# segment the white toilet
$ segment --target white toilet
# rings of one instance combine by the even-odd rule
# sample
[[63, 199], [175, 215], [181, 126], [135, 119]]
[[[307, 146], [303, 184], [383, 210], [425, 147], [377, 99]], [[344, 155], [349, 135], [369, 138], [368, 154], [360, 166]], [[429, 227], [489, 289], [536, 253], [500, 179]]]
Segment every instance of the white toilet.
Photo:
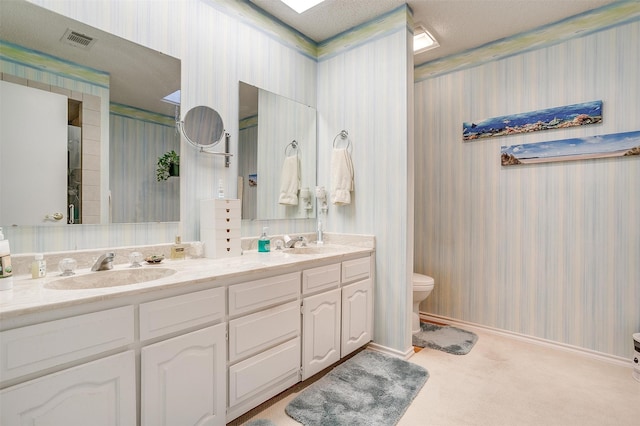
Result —
[[412, 283], [413, 289], [413, 302], [412, 325], [412, 334], [420, 331], [419, 304], [429, 296], [434, 287], [434, 279], [428, 276], [416, 273], [413, 273]]

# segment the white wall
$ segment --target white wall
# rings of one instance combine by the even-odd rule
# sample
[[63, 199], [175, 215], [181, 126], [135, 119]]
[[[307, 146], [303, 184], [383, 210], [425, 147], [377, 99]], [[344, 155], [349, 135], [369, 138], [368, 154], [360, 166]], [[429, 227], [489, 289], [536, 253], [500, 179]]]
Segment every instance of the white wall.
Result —
[[[38, 5], [180, 59], [182, 67], [182, 114], [193, 106], [207, 105], [221, 113], [227, 132], [231, 134], [231, 152], [237, 155], [238, 143], [238, 81], [243, 81], [308, 105], [316, 106], [316, 60], [308, 54], [308, 43], [298, 39], [287, 29], [243, 4], [232, 0], [157, 0], [84, 2], [72, 0], [32, 0]], [[197, 240], [199, 236], [199, 199], [215, 197], [218, 179], [223, 179], [226, 195], [236, 197], [237, 161], [233, 156], [230, 168], [224, 168], [224, 158], [202, 155], [183, 140], [181, 146], [181, 225], [149, 223], [132, 225], [84, 226], [44, 235], [38, 228], [11, 229], [6, 234], [15, 253], [119, 246], [173, 241], [175, 233], [181, 233], [184, 241]], [[315, 220], [281, 220], [277, 221], [251, 221], [243, 224], [243, 236], [258, 236], [263, 226], [269, 226], [271, 233], [304, 232], [314, 229]]]
[[[416, 229], [415, 270], [435, 277], [435, 290], [421, 308], [427, 312], [629, 358], [632, 352], [631, 333], [640, 331], [640, 189], [640, 158], [603, 159], [509, 167], [499, 165], [500, 146], [637, 130], [640, 126], [640, 82], [640, 25], [638, 21], [568, 41], [415, 83], [416, 123]], [[467, 142], [461, 142], [462, 122], [589, 101], [603, 100], [603, 124]]]
[[410, 205], [412, 178], [407, 161], [410, 143], [409, 120], [410, 107], [407, 87], [412, 84], [412, 67], [407, 28], [409, 16], [405, 7], [388, 16], [389, 30], [360, 44], [320, 59], [318, 66], [318, 107], [319, 125], [318, 184], [330, 188], [330, 159], [334, 137], [342, 130], [348, 131], [352, 147], [355, 183], [351, 204], [344, 206], [329, 205], [325, 228], [334, 232], [371, 234], [376, 236], [376, 277], [374, 331], [374, 342], [403, 353], [411, 348], [409, 317], [411, 294], [409, 282], [413, 264], [410, 250], [413, 246]]
[[[209, 105], [220, 113], [231, 136], [232, 152], [237, 153], [238, 129], [238, 80], [318, 108], [319, 114], [319, 184], [329, 187], [329, 159], [333, 137], [344, 128], [350, 132], [353, 146], [356, 186], [351, 206], [330, 209], [325, 226], [326, 231], [376, 234], [379, 261], [376, 268], [375, 323], [375, 341], [404, 353], [411, 345], [408, 323], [411, 294], [407, 276], [412, 269], [410, 193], [406, 190], [411, 184], [408, 151], [410, 99], [406, 88], [410, 85], [411, 63], [408, 59], [409, 10], [404, 6], [353, 34], [320, 47], [318, 52], [306, 41], [265, 16], [258, 15], [244, 3], [227, 0], [144, 1], [128, 2], [113, 1], [87, 2], [51, 0], [34, 0], [35, 3], [182, 60], [182, 113], [195, 105]], [[229, 169], [224, 168], [222, 158], [202, 155], [183, 141], [181, 148], [181, 225], [178, 229], [185, 241], [199, 238], [198, 201], [215, 195], [219, 178], [225, 181], [225, 193], [234, 196], [238, 167], [234, 158]], [[56, 249], [78, 248], [102, 242], [107, 246], [133, 244], [141, 237], [152, 241], [172, 241], [167, 237], [175, 228], [165, 225], [145, 224], [132, 227], [118, 226], [91, 228], [56, 236], [37, 246], [39, 251], [54, 240]], [[259, 235], [262, 226], [268, 226], [271, 234], [315, 231], [315, 220], [306, 220], [252, 221], [243, 223], [243, 235]], [[9, 237], [20, 242], [21, 236], [14, 234]]]

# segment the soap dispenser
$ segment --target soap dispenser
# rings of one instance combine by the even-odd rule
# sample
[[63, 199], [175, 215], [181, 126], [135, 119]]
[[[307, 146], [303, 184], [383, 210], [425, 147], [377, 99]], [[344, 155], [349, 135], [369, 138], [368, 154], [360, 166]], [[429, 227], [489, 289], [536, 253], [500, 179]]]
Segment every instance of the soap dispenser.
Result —
[[268, 227], [263, 227], [262, 235], [260, 237], [258, 241], [258, 252], [270, 252], [270, 240], [267, 234]]

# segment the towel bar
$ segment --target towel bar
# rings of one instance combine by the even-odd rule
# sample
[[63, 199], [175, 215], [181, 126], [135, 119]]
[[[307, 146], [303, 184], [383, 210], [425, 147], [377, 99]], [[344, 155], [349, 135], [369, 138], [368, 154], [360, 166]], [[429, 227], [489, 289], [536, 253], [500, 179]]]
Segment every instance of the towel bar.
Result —
[[[299, 152], [298, 146], [298, 142], [295, 140], [294, 140], [288, 144], [285, 148], [285, 156], [289, 156], [292, 151], [295, 151], [297, 155]], [[291, 149], [291, 151], [287, 151], [289, 150], [290, 147]]]
[[339, 136], [342, 140], [346, 139], [347, 143], [347, 145], [345, 148], [345, 149], [349, 149], [351, 146], [351, 142], [349, 138], [348, 132], [345, 130], [343, 130], [337, 134], [334, 138], [333, 143], [333, 148], [336, 148], [336, 141], [338, 138]]

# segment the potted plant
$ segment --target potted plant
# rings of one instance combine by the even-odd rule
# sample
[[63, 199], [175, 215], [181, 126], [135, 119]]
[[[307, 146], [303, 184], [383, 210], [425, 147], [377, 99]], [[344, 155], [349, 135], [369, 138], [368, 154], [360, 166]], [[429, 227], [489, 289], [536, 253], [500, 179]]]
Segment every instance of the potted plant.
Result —
[[161, 181], [166, 180], [171, 176], [179, 176], [179, 165], [180, 159], [178, 154], [174, 150], [170, 150], [172, 151], [167, 152], [162, 156], [158, 158], [157, 167], [156, 173], [157, 181]]

